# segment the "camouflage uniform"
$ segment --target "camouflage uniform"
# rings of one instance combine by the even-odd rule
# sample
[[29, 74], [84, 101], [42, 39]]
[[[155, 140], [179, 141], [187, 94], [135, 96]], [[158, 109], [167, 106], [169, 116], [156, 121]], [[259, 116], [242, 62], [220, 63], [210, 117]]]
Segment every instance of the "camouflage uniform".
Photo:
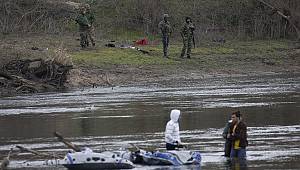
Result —
[[161, 21], [158, 26], [161, 32], [163, 47], [163, 49], [164, 57], [168, 58], [168, 54], [169, 38], [172, 31], [171, 25], [170, 24], [168, 20], [167, 22], [168, 15], [166, 14], [164, 14], [164, 20]]
[[91, 11], [90, 6], [91, 5], [86, 5], [86, 16], [88, 20], [89, 21], [91, 26], [89, 27], [87, 31], [87, 35], [91, 42], [94, 47], [95, 45], [95, 30], [94, 26], [95, 18], [94, 13]]
[[81, 47], [84, 48], [88, 46], [87, 32], [90, 26], [90, 22], [89, 22], [85, 13], [85, 9], [80, 8], [82, 9], [80, 9], [80, 14], [76, 17], [75, 21], [79, 24], [80, 42]]
[[[187, 58], [190, 58], [191, 51], [192, 45], [193, 36], [193, 32], [195, 28], [189, 17], [188, 18], [187, 16], [186, 21], [183, 26], [181, 30], [181, 35], [183, 39], [183, 46], [181, 54], [181, 58], [183, 58], [186, 52], [187, 55]], [[190, 20], [190, 22], [187, 21]]]

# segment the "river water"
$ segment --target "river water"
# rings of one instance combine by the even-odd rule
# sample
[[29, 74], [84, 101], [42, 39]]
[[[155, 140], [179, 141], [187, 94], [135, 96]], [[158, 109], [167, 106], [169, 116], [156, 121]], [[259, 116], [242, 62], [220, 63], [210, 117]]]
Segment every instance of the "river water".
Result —
[[[53, 132], [57, 131], [64, 135], [67, 139], [80, 146], [87, 146], [96, 150], [116, 150], [131, 143], [146, 148], [164, 148], [164, 135], [165, 125], [169, 118], [170, 109], [180, 109], [182, 113], [180, 124], [180, 130], [182, 141], [192, 150], [199, 150], [202, 154], [202, 162], [201, 167], [176, 167], [175, 169], [185, 169], [189, 168], [204, 169], [228, 169], [227, 161], [222, 157], [224, 141], [221, 136], [224, 126], [232, 111], [240, 110], [248, 127], [247, 168], [252, 169], [300, 169], [300, 74], [288, 75], [282, 75], [270, 74], [262, 76], [247, 76], [222, 78], [214, 77], [204, 79], [182, 80], [171, 79], [165, 82], [153, 82], [132, 87], [95, 88], [57, 93], [26, 95], [0, 98], [0, 155], [4, 156], [12, 148], [18, 145], [42, 151], [55, 152], [64, 152], [68, 150], [65, 146], [57, 141], [53, 136]], [[20, 168], [20, 160], [10, 163], [13, 168]], [[160, 169], [165, 168], [174, 169], [173, 167], [145, 167], [149, 169]], [[145, 169], [139, 166], [135, 169]]]

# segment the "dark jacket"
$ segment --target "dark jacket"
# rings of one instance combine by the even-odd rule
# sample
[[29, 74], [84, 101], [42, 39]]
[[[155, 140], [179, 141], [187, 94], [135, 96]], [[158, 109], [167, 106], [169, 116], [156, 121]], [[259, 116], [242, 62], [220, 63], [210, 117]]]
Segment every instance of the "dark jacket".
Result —
[[224, 139], [227, 139], [227, 135], [229, 132], [231, 124], [232, 123], [228, 121], [226, 124], [226, 125], [223, 131], [222, 135]]
[[230, 129], [230, 138], [232, 141], [233, 146], [236, 140], [240, 140], [239, 147], [243, 148], [247, 148], [245, 147], [248, 146], [247, 135], [247, 127], [246, 125], [242, 120], [237, 126], [235, 130], [235, 134], [233, 135], [232, 136], [234, 125], [235, 124], [231, 124]]

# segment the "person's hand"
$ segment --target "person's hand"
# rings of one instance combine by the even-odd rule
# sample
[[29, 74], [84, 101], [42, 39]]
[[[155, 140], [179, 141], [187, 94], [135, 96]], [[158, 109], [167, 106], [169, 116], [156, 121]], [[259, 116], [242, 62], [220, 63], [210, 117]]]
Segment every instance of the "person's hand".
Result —
[[230, 134], [228, 132], [227, 137], [228, 138], [230, 138]]
[[178, 141], [175, 141], [175, 145], [179, 146], [183, 144], [182, 143]]

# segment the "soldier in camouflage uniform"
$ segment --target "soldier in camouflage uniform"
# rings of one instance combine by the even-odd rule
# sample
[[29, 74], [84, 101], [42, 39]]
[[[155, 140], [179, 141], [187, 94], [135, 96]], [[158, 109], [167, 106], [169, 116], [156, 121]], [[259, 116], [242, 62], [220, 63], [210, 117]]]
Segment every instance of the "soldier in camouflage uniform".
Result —
[[187, 55], [187, 58], [190, 58], [191, 52], [192, 43], [193, 37], [193, 32], [195, 28], [192, 22], [190, 17], [186, 17], [186, 21], [183, 26], [181, 30], [181, 35], [183, 39], [183, 46], [181, 54], [181, 56], [179, 57], [183, 58], [186, 52]]
[[94, 13], [92, 12], [89, 4], [87, 4], [85, 5], [86, 11], [86, 16], [88, 20], [89, 21], [91, 26], [88, 28], [87, 33], [88, 38], [91, 42], [94, 47], [95, 45], [95, 30], [94, 26], [95, 18]]
[[84, 7], [80, 7], [80, 13], [78, 15], [75, 20], [79, 25], [80, 40], [80, 44], [82, 48], [86, 48], [88, 45], [87, 32], [89, 28], [90, 27], [91, 27], [90, 23], [87, 18], [86, 13], [86, 9]]
[[172, 34], [172, 29], [170, 24], [168, 20], [168, 14], [164, 14], [163, 16], [163, 20], [160, 22], [158, 26], [161, 32], [163, 47], [163, 49], [164, 57], [168, 58], [168, 53], [169, 39], [171, 32]]

